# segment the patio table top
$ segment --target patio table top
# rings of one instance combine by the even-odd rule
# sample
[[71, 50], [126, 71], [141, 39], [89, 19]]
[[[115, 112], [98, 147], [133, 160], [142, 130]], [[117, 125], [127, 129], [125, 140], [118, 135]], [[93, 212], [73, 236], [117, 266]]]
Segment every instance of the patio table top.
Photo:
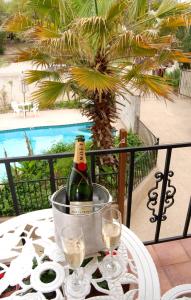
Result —
[[[64, 289], [64, 283], [65, 279], [68, 274], [68, 267], [61, 249], [57, 245], [54, 240], [54, 223], [51, 209], [45, 209], [21, 215], [13, 218], [0, 224], [0, 283], [0, 292], [1, 298], [8, 287], [16, 287], [16, 289], [10, 297], [12, 299], [17, 299], [21, 297], [24, 299], [46, 299], [46, 294], [55, 291], [57, 300], [67, 299], [71, 300], [70, 294], [66, 296]], [[121, 275], [115, 281], [106, 279], [103, 275], [97, 279], [91, 276], [99, 267], [99, 254], [95, 254], [90, 262], [88, 262], [84, 268], [85, 273], [89, 276], [91, 285], [98, 293], [99, 296], [92, 296], [92, 294], [87, 295], [86, 299], [97, 300], [125, 300], [135, 299], [142, 300], [160, 300], [160, 289], [157, 271], [153, 261], [145, 246], [133, 232], [123, 225], [122, 232], [121, 242], [118, 250], [118, 254], [122, 260], [124, 265], [124, 269]], [[56, 275], [55, 279], [49, 283], [43, 283], [40, 278], [42, 272], [49, 269], [54, 271]], [[107, 289], [99, 285], [102, 281], [107, 281]], [[30, 276], [30, 283], [25, 282]], [[37, 265], [34, 269], [34, 258]], [[31, 293], [31, 289], [36, 290]]]

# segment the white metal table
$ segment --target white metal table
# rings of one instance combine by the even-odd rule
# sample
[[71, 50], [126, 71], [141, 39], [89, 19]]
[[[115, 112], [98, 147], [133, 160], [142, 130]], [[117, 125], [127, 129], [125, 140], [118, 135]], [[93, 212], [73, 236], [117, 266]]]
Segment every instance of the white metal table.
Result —
[[[68, 267], [65, 262], [63, 254], [54, 241], [54, 224], [51, 209], [45, 209], [21, 215], [13, 218], [1, 224], [0, 225], [0, 295], [4, 296], [7, 289], [11, 287], [15, 290], [8, 299], [16, 299], [21, 298], [27, 300], [32, 299], [45, 300], [48, 293], [54, 292], [54, 300], [72, 300], [72, 298], [65, 294], [64, 287], [64, 281], [68, 273]], [[123, 225], [121, 243], [118, 251], [125, 265], [125, 271], [117, 280], [113, 281], [107, 280], [107, 288], [105, 288], [100, 284], [106, 281], [104, 277], [95, 278], [92, 276], [99, 268], [99, 263], [98, 254], [94, 255], [92, 260], [88, 262], [84, 268], [84, 272], [89, 276], [91, 284], [94, 288], [94, 290], [99, 291], [99, 296], [88, 295], [86, 299], [97, 300], [160, 300], [160, 289], [158, 275], [152, 259], [146, 248], [136, 235]], [[44, 283], [41, 279], [41, 274], [48, 270], [52, 270], [56, 276], [50, 283]], [[124, 289], [125, 285], [128, 289]]]

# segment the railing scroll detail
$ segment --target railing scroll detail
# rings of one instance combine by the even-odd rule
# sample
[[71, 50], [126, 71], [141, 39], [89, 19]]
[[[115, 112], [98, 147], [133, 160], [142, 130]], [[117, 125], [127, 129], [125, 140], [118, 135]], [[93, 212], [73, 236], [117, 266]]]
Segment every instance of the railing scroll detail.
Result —
[[[164, 174], [161, 172], [156, 172], [155, 174], [156, 182], [155, 187], [149, 190], [148, 194], [148, 198], [147, 207], [152, 212], [152, 216], [150, 218], [150, 222], [153, 223], [157, 221], [159, 216], [156, 208], [157, 208], [159, 194], [158, 190], [159, 186], [159, 183], [163, 181], [164, 177]], [[167, 209], [171, 207], [174, 203], [174, 196], [176, 192], [176, 188], [171, 184], [171, 182], [170, 178], [174, 176], [174, 172], [173, 171], [169, 171], [168, 174], [167, 187], [165, 195], [165, 199], [164, 204], [165, 204], [163, 209], [162, 218], [161, 220], [164, 221], [167, 219], [167, 214], [166, 216]]]

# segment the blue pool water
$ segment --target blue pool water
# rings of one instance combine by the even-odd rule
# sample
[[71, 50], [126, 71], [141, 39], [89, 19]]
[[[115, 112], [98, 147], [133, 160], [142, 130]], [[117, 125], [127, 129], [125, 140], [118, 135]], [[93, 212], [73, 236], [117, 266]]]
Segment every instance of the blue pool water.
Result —
[[[74, 142], [76, 135], [84, 135], [86, 140], [89, 140], [91, 135], [89, 127], [90, 127], [92, 123], [88, 122], [86, 123], [82, 123], [57, 126], [48, 126], [28, 128], [0, 131], [0, 158], [5, 157], [4, 151], [6, 151], [9, 158], [10, 157], [19, 156], [23, 156], [28, 155], [27, 147], [25, 137], [25, 133], [30, 140], [33, 150], [34, 154], [40, 154], [47, 150], [54, 144], [59, 142], [70, 143]], [[3, 166], [0, 166], [0, 178], [5, 171], [2, 170]]]

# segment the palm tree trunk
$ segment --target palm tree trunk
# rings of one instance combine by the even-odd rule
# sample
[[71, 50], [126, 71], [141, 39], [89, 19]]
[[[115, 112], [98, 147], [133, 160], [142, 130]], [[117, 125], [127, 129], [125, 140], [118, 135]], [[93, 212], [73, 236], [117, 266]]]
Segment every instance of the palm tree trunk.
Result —
[[[101, 99], [98, 92], [96, 92], [91, 96], [92, 104], [90, 104], [84, 108], [84, 114], [93, 122], [93, 126], [91, 127], [93, 143], [93, 149], [111, 149], [114, 145], [114, 137], [113, 132], [114, 128], [111, 124], [116, 121], [117, 117], [115, 99], [113, 94], [108, 92], [108, 93], [103, 93]], [[112, 162], [116, 160], [111, 156], [107, 156], [103, 158], [104, 162]]]

